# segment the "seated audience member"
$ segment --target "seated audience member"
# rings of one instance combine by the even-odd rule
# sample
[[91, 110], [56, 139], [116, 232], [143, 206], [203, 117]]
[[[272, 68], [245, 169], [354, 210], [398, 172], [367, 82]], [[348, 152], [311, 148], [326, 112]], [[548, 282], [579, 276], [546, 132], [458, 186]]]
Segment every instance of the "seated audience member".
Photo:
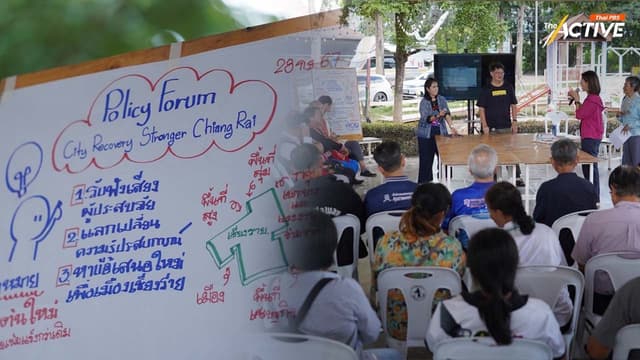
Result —
[[[629, 251], [640, 252], [640, 168], [631, 166], [619, 166], [612, 171], [609, 177], [609, 185], [611, 197], [614, 208], [598, 211], [588, 215], [584, 222], [572, 253], [573, 259], [577, 262], [580, 269], [584, 272], [584, 266], [589, 259], [599, 254], [620, 251]], [[603, 313], [612, 297], [613, 289], [611, 282], [605, 273], [597, 272], [594, 282], [594, 312], [598, 314]]]
[[[291, 161], [294, 168], [305, 176], [299, 176], [299, 181], [293, 188], [299, 192], [308, 196], [294, 199], [296, 207], [307, 207], [317, 209], [333, 217], [348, 214], [355, 215], [360, 220], [362, 233], [364, 232], [365, 214], [364, 206], [361, 199], [351, 186], [338, 180], [332, 175], [327, 173], [322, 167], [323, 159], [320, 152], [316, 146], [304, 143], [295, 148], [291, 154]], [[339, 266], [349, 265], [353, 263], [353, 238], [352, 233], [350, 229], [343, 233], [338, 246], [337, 258]], [[367, 252], [366, 248], [361, 241], [359, 253], [360, 257], [367, 257]]]
[[468, 158], [468, 168], [470, 173], [474, 179], [474, 183], [467, 187], [456, 190], [452, 193], [452, 205], [443, 223], [443, 228], [447, 231], [450, 220], [459, 215], [472, 215], [486, 218], [490, 217], [485, 203], [484, 196], [487, 190], [495, 183], [493, 177], [497, 165], [498, 159], [496, 151], [491, 147], [485, 144], [479, 144], [471, 152]]
[[[321, 112], [322, 123], [314, 123], [314, 130], [315, 130], [321, 133], [326, 137], [334, 140], [338, 137], [330, 131], [325, 117], [327, 113], [331, 111], [333, 101], [331, 97], [327, 95], [324, 95], [319, 97], [316, 102]], [[361, 170], [360, 175], [367, 177], [374, 177], [377, 175], [367, 169], [362, 150], [358, 141], [352, 141], [354, 140], [344, 142], [344, 147], [348, 150], [346, 152], [350, 158], [358, 162]]]
[[[374, 278], [373, 285], [379, 273], [387, 268], [409, 266], [439, 266], [451, 268], [463, 276], [465, 268], [465, 255], [459, 242], [442, 231], [440, 226], [451, 200], [449, 191], [442, 184], [434, 183], [425, 183], [418, 186], [411, 199], [411, 206], [403, 215], [400, 221], [399, 230], [385, 234], [383, 238], [379, 240], [375, 250], [374, 264], [372, 269]], [[406, 304], [400, 290], [388, 292], [388, 308], [381, 311], [387, 311], [388, 331], [393, 338], [400, 340], [406, 340], [407, 321]], [[438, 291], [435, 295], [435, 300], [439, 301], [449, 296], [449, 291]]]
[[293, 232], [301, 235], [288, 240], [285, 247], [290, 265], [290, 270], [295, 279], [292, 286], [283, 288], [283, 299], [287, 304], [288, 308], [297, 310], [294, 320], [289, 322], [290, 330], [316, 336], [326, 337], [346, 344], [355, 349], [360, 359], [397, 360], [401, 359], [400, 353], [394, 349], [373, 349], [363, 350], [363, 344], [368, 344], [377, 340], [381, 332], [381, 324], [359, 283], [352, 278], [342, 278], [329, 270], [333, 263], [333, 256], [337, 241], [337, 233], [331, 217], [316, 210], [301, 211], [301, 220], [292, 221], [291, 226]]
[[[557, 237], [553, 230], [544, 224], [537, 223], [525, 212], [520, 192], [513, 184], [506, 182], [498, 182], [491, 187], [484, 196], [491, 217], [497, 226], [507, 231], [513, 237], [518, 249], [520, 266], [533, 265], [567, 265]], [[568, 291], [563, 291], [553, 309], [558, 321], [562, 325], [567, 324], [571, 319], [573, 307]]]
[[541, 300], [520, 294], [514, 286], [515, 277], [519, 263], [517, 246], [509, 233], [501, 229], [492, 228], [479, 231], [471, 238], [467, 254], [467, 263], [473, 278], [473, 283], [479, 288], [473, 292], [466, 292], [440, 303], [433, 315], [426, 336], [426, 342], [429, 349], [435, 350], [440, 343], [448, 338], [490, 336], [497, 345], [509, 345], [515, 337], [539, 341], [546, 344], [551, 348], [554, 358], [561, 358], [565, 351], [565, 344], [557, 322], [547, 304]]
[[[611, 306], [608, 307], [603, 316], [596, 326], [593, 333], [589, 338], [586, 348], [588, 354], [591, 359], [600, 360], [607, 359], [614, 346], [616, 334], [622, 328], [627, 325], [636, 324], [640, 324], [640, 307], [637, 299], [640, 299], [640, 277], [629, 281], [616, 292], [611, 302]], [[640, 359], [640, 350], [633, 350], [629, 359]], [[640, 343], [640, 338], [637, 342]]]
[[405, 157], [401, 152], [400, 145], [394, 141], [384, 141], [374, 149], [373, 155], [378, 167], [379, 172], [383, 175], [384, 179], [382, 184], [367, 191], [364, 201], [366, 210], [368, 216], [378, 212], [396, 210], [407, 210], [411, 205], [411, 197], [417, 186], [415, 182], [409, 180], [404, 171], [405, 165]]
[[335, 173], [346, 176], [351, 184], [358, 185], [364, 181], [356, 179], [356, 175], [360, 170], [358, 162], [347, 157], [348, 151], [342, 144], [324, 136], [322, 133], [317, 130], [319, 124], [325, 124], [322, 118], [320, 109], [312, 105], [305, 109], [302, 116], [303, 121], [309, 126], [309, 134], [311, 138], [321, 150], [324, 161]]
[[539, 188], [536, 195], [536, 205], [533, 214], [533, 218], [538, 222], [551, 227], [554, 221], [562, 216], [573, 212], [597, 208], [596, 204], [600, 201], [593, 186], [590, 182], [574, 173], [577, 163], [578, 145], [570, 139], [562, 139], [553, 143], [551, 147], [551, 163], [554, 169], [558, 174], [557, 178], [544, 182]]

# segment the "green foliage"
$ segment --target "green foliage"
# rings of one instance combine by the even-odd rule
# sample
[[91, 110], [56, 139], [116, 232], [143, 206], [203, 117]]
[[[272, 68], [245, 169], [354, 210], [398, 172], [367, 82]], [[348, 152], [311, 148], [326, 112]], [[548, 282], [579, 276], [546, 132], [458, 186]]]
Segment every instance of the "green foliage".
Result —
[[452, 14], [436, 37], [436, 42], [439, 52], [448, 53], [465, 53], [486, 52], [490, 47], [499, 45], [504, 41], [508, 28], [507, 23], [503, 20], [499, 18], [499, 9], [498, 4], [494, 1], [485, 1], [466, 0], [462, 1], [445, 1], [440, 4], [443, 9], [451, 10]]
[[414, 130], [416, 125], [414, 124], [407, 124], [392, 122], [375, 122], [371, 123], [362, 123], [363, 132], [363, 136], [368, 137], [377, 137], [386, 140], [393, 140], [399, 143], [403, 152], [407, 156], [418, 156], [417, 142]]
[[179, 33], [184, 39], [188, 40], [242, 28], [241, 24], [233, 18], [232, 13], [221, 0], [182, 0], [178, 2], [159, 0], [78, 0], [74, 1], [62, 0], [35, 1], [19, 0], [2, 0], [0, 7], [0, 77], [23, 73], [110, 56], [121, 53], [152, 47], [151, 37], [168, 29]]

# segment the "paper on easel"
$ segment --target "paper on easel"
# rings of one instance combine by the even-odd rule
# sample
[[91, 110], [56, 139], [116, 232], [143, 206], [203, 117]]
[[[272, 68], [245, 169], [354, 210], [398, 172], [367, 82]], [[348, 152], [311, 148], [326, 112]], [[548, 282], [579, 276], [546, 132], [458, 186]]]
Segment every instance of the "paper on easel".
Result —
[[622, 129], [624, 128], [624, 125], [621, 125], [610, 133], [609, 135], [609, 139], [616, 149], [620, 149], [624, 143], [630, 136], [630, 132], [623, 133]]

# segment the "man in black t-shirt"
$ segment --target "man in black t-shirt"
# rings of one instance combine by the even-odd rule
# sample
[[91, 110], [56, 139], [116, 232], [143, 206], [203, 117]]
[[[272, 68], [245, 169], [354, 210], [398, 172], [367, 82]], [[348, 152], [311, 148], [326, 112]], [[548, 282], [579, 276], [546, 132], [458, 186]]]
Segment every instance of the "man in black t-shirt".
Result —
[[[504, 65], [498, 62], [493, 62], [489, 68], [491, 77], [491, 81], [488, 86], [482, 89], [477, 104], [479, 108], [479, 115], [483, 132], [494, 133], [517, 133], [517, 100], [513, 85], [509, 84], [504, 81]], [[516, 166], [517, 186], [524, 186], [524, 182], [520, 178], [521, 171], [519, 166]]]
[[517, 133], [517, 100], [514, 89], [512, 84], [505, 83], [504, 78], [504, 66], [500, 63], [492, 63], [490, 66], [490, 72], [492, 80], [488, 86], [482, 89], [480, 96], [477, 102], [482, 127], [484, 131], [503, 133], [509, 132]]

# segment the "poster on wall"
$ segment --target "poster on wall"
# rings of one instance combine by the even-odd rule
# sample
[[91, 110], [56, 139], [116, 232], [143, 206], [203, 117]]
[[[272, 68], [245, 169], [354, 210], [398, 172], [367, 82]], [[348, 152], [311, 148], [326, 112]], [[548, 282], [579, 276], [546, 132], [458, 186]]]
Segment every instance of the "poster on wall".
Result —
[[[284, 243], [287, 237], [287, 212], [296, 194], [290, 190], [289, 175], [277, 165], [278, 147], [285, 119], [296, 107], [295, 89], [290, 85], [294, 74], [312, 71], [314, 65], [296, 54], [311, 53], [303, 32], [200, 53], [196, 55], [69, 78], [6, 92], [0, 104], [0, 120], [5, 130], [0, 136], [0, 160], [4, 174], [4, 185], [1, 189], [0, 236], [0, 359], [79, 359], [218, 358], [238, 345], [233, 334], [264, 330], [273, 321], [287, 314], [286, 303], [277, 308], [280, 285], [273, 276], [287, 270], [288, 263]], [[290, 59], [298, 65], [285, 71], [282, 65]]]

